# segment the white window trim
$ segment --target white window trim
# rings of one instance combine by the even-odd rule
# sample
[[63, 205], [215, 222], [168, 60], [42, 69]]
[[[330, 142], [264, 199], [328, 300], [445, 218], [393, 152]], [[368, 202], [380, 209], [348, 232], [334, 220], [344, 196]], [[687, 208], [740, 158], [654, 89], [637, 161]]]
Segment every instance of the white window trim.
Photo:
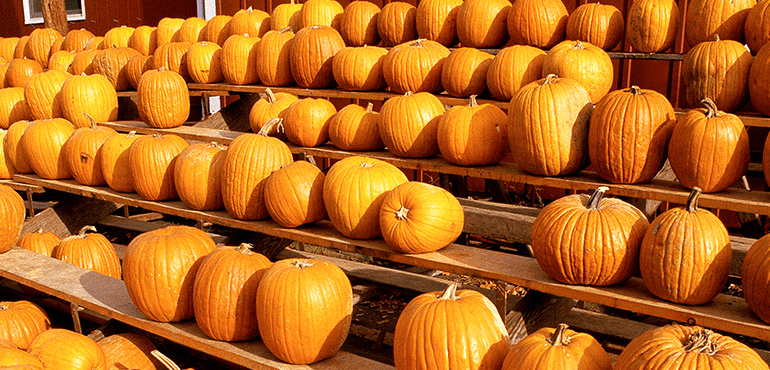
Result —
[[[44, 19], [41, 12], [40, 16], [32, 14], [31, 0], [22, 0], [23, 7], [24, 13], [24, 25], [40, 24], [44, 23]], [[81, 12], [74, 14], [68, 14], [67, 17], [68, 22], [86, 20], [85, 0], [79, 0], [81, 7]]]

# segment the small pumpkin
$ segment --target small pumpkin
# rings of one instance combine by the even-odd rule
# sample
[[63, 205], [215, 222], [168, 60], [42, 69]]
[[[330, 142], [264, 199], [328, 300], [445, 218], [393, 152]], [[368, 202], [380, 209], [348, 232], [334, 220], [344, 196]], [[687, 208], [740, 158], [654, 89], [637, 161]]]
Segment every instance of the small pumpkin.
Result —
[[156, 201], [174, 199], [178, 196], [174, 182], [174, 173], [175, 159], [189, 144], [179, 136], [170, 134], [166, 135], [158, 133], [152, 135], [142, 136], [133, 141], [130, 146], [128, 155], [130, 175], [136, 192], [145, 200]]
[[306, 224], [316, 222], [326, 218], [326, 211], [323, 198], [323, 187], [325, 176], [318, 167], [307, 161], [295, 161], [278, 169], [267, 178], [264, 189], [265, 199], [265, 205], [271, 218], [282, 227], [293, 228]]
[[256, 58], [257, 74], [261, 83], [267, 86], [287, 86], [293, 84], [294, 82], [290, 66], [291, 54], [291, 46], [295, 35], [289, 27], [278, 30], [272, 30], [265, 33], [257, 46]]
[[329, 124], [329, 139], [334, 146], [343, 150], [354, 151], [367, 151], [381, 149], [385, 147], [379, 135], [379, 113], [373, 111], [373, 105], [370, 101], [365, 109], [357, 104], [349, 104], [338, 111], [332, 118]]
[[614, 79], [614, 68], [611, 60], [605, 51], [589, 43], [578, 41], [563, 41], [549, 50], [543, 62], [542, 71], [544, 77], [551, 73], [564, 78], [571, 78], [582, 84], [589, 93], [592, 102], [596, 103], [611, 90]]
[[129, 158], [129, 149], [134, 140], [138, 138], [134, 130], [126, 134], [118, 134], [111, 137], [104, 142], [97, 154], [97, 160], [101, 165], [101, 171], [107, 185], [112, 189], [116, 191], [130, 193], [135, 191], [134, 189]]
[[340, 3], [334, 0], [308, 0], [302, 4], [297, 16], [299, 29], [294, 31], [298, 32], [300, 29], [315, 26], [324, 26], [333, 28], [340, 32], [340, 24], [344, 8]]
[[333, 58], [332, 69], [334, 78], [339, 88], [344, 90], [357, 91], [361, 91], [382, 90], [387, 86], [383, 76], [382, 70], [383, 60], [388, 52], [385, 48], [364, 45], [360, 47], [346, 47], [340, 50]]
[[400, 94], [410, 91], [415, 93], [422, 92], [439, 93], [442, 89], [442, 71], [444, 63], [450, 53], [448, 49], [438, 42], [425, 39], [418, 39], [400, 44], [391, 48], [383, 61], [382, 69], [384, 78], [391, 91]]
[[41, 307], [29, 301], [23, 300], [17, 301], [6, 301], [0, 302], [0, 339], [9, 341], [14, 344], [20, 349], [27, 350], [31, 342], [41, 333], [50, 329], [51, 325], [49, 317]]
[[149, 70], [143, 74], [138, 89], [138, 109], [140, 117], [148, 126], [156, 128], [168, 128], [179, 127], [188, 119], [190, 112], [190, 99], [187, 85], [182, 77], [176, 73], [162, 68], [158, 70]]
[[444, 159], [453, 164], [463, 166], [477, 166], [495, 164], [501, 160], [508, 147], [507, 130], [505, 123], [508, 118], [505, 112], [491, 104], [478, 105], [474, 95], [470, 95], [468, 106], [455, 106], [442, 115], [439, 121], [437, 131], [437, 139], [438, 147]]
[[481, 95], [487, 90], [485, 78], [494, 56], [490, 54], [474, 48], [462, 47], [452, 51], [444, 62], [442, 69], [442, 85], [449, 95], [457, 97], [468, 97], [472, 95]]
[[42, 228], [34, 232], [30, 232], [25, 234], [20, 237], [16, 245], [21, 248], [29, 250], [50, 257], [53, 250], [60, 241], [61, 239], [55, 234], [51, 232], [44, 232]]
[[155, 370], [159, 370], [163, 369], [162, 364], [158, 361], [150, 354], [156, 347], [149, 338], [143, 335], [129, 332], [127, 333], [121, 333], [110, 335], [96, 342], [104, 352], [107, 363], [107, 370], [138, 369]]
[[287, 139], [293, 144], [304, 147], [317, 147], [327, 142], [329, 138], [328, 129], [331, 118], [337, 113], [335, 106], [328, 100], [321, 98], [316, 99], [310, 97], [299, 99], [288, 107], [283, 118], [283, 123]]
[[143, 55], [148, 56], [153, 54], [157, 47], [157, 27], [154, 27], [143, 25], [136, 28], [127, 41], [127, 46], [138, 51]]
[[19, 121], [28, 120], [32, 119], [32, 118], [29, 106], [26, 101], [23, 87], [7, 87], [0, 90], [0, 128], [7, 129], [13, 124]]
[[223, 81], [224, 77], [222, 73], [221, 61], [222, 55], [222, 49], [218, 44], [204, 41], [191, 45], [186, 55], [187, 70], [192, 80], [197, 83], [204, 84], [214, 83]]
[[28, 81], [24, 90], [25, 100], [29, 106], [32, 119], [37, 120], [48, 119], [62, 117], [60, 104], [57, 96], [64, 82], [71, 76], [69, 73], [57, 70], [48, 70], [48, 71], [31, 76]]
[[584, 41], [596, 46], [606, 51], [614, 49], [621, 40], [624, 28], [624, 21], [623, 16], [618, 8], [610, 4], [590, 3], [586, 3], [577, 7], [570, 15], [568, 19], [566, 31], [566, 39]]
[[733, 112], [745, 103], [748, 92], [748, 83], [752, 60], [751, 53], [739, 42], [732, 40], [723, 40], [716, 34], [714, 40], [699, 43], [689, 50], [685, 56], [682, 68], [682, 77], [685, 83], [686, 100], [690, 107], [697, 107], [703, 98], [709, 98], [725, 112]]
[[105, 181], [102, 172], [102, 167], [98, 153], [103, 143], [113, 136], [118, 134], [113, 128], [98, 126], [92, 118], [90, 127], [81, 127], [76, 129], [65, 142], [62, 148], [62, 152], [69, 171], [77, 182], [84, 185], [95, 186], [105, 185]]
[[446, 47], [450, 47], [457, 44], [459, 40], [457, 33], [457, 16], [463, 1], [461, 0], [423, 0], [418, 3], [416, 11], [416, 29], [420, 39], [424, 39], [434, 41]]
[[28, 352], [37, 358], [44, 364], [46, 369], [96, 370], [106, 370], [106, 359], [104, 353], [97, 343], [93, 340], [84, 335], [65, 329], [54, 328], [41, 333], [33, 340], [29, 347]]
[[585, 333], [578, 333], [568, 328], [567, 324], [560, 324], [555, 328], [543, 328], [529, 335], [511, 347], [502, 366], [502, 370], [533, 370], [543, 368], [557, 368], [565, 370], [612, 370], [612, 365], [609, 356], [598, 341], [590, 335]]
[[77, 234], [63, 238], [53, 250], [50, 257], [52, 257], [82, 268], [100, 273], [117, 279], [121, 279], [121, 264], [119, 259], [112, 244], [104, 235], [97, 233], [94, 226], [89, 225], [82, 228]]
[[507, 0], [468, 0], [463, 2], [459, 9], [457, 16], [457, 32], [459, 40], [464, 47], [477, 48], [496, 48], [502, 46], [508, 41], [507, 22], [508, 14], [511, 8], [511, 2]]
[[545, 50], [550, 49], [558, 43], [563, 41], [566, 36], [566, 28], [569, 16], [566, 8], [561, 0], [522, 0], [513, 2], [507, 18], [507, 27], [511, 42], [515, 44], [531, 45]]
[[366, 45], [379, 45], [380, 39], [377, 28], [378, 26], [378, 18], [381, 8], [370, 1], [351, 1], [344, 9], [340, 19], [340, 33], [346, 45], [353, 47], [360, 47]]
[[[298, 86], [306, 88], [323, 88], [329, 86], [334, 80], [333, 76], [332, 63], [334, 55], [345, 46], [343, 39], [334, 28], [326, 26], [310, 26], [301, 29], [297, 32], [293, 40], [290, 53], [290, 67], [291, 73]], [[324, 0], [333, 2], [333, 0]]]
[[216, 142], [210, 143], [199, 143], [190, 145], [181, 152], [174, 161], [174, 185], [181, 201], [190, 208], [196, 210], [215, 210], [223, 207], [221, 192], [221, 169], [225, 154], [224, 148], [220, 147]]
[[[292, 94], [284, 92], [273, 93], [268, 87], [265, 91], [265, 97], [259, 99], [252, 107], [249, 114], [249, 121], [252, 131], [256, 133], [260, 131], [270, 119], [278, 117], [282, 118], [288, 107], [298, 100], [298, 97]], [[267, 134], [270, 136], [275, 137], [281, 140], [286, 140], [286, 136], [282, 125], [273, 125], [271, 129]]]
[[33, 171], [26, 156], [26, 149], [23, 148], [21, 139], [30, 122], [25, 120], [14, 122], [7, 130], [3, 145], [5, 153], [7, 153], [12, 164], [17, 173], [32, 173]]
[[693, 0], [687, 4], [686, 18], [683, 23], [685, 40], [689, 46], [693, 47], [702, 42], [712, 40], [717, 33], [723, 40], [733, 40], [743, 42], [745, 21], [750, 9], [757, 4], [757, 0], [721, 0], [717, 1]]
[[239, 85], [255, 84], [259, 82], [259, 77], [257, 73], [256, 55], [257, 51], [256, 45], [260, 41], [260, 37], [245, 35], [232, 35], [225, 41], [222, 47], [221, 68], [224, 79], [229, 83]]
[[11, 60], [5, 75], [5, 87], [19, 87], [24, 88], [31, 77], [44, 71], [42, 65], [35, 60], [23, 58], [24, 59], [18, 58]]
[[257, 9], [250, 8], [238, 10], [233, 16], [231, 23], [231, 32], [233, 35], [248, 34], [255, 36], [260, 37], [265, 33], [270, 30], [270, 14], [264, 11]]
[[75, 127], [67, 120], [60, 118], [32, 121], [23, 134], [19, 145], [23, 148], [24, 152], [23, 154], [27, 159], [32, 170], [39, 176], [46, 179], [65, 179], [73, 177], [68, 169], [65, 157], [62, 152], [62, 147], [69, 137], [75, 131]]
[[414, 94], [408, 92], [401, 96], [395, 96], [387, 100], [383, 105], [380, 111], [379, 133], [381, 138], [388, 150], [396, 156], [410, 158], [424, 158], [436, 155], [439, 151], [437, 137], [437, 132], [440, 119], [445, 112], [444, 106], [433, 94], [422, 92]]
[[118, 99], [117, 94], [113, 86], [107, 78], [101, 75], [78, 75], [72, 76], [65, 80], [59, 92], [59, 107], [62, 117], [68, 120], [77, 127], [89, 127], [92, 119], [96, 123], [116, 121], [118, 116]]
[[384, 5], [379, 13], [377, 25], [378, 34], [381, 39], [384, 46], [395, 46], [418, 38], [416, 26], [416, 16], [417, 10], [415, 6], [406, 2], [394, 1]]

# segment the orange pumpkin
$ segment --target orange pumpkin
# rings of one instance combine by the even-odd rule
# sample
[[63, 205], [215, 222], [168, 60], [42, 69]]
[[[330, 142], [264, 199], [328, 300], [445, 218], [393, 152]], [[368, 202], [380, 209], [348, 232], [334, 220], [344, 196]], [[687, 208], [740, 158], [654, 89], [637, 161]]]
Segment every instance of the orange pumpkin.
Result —
[[179, 18], [163, 17], [158, 23], [156, 33], [156, 45], [159, 46], [172, 42], [184, 22], [185, 19]]
[[110, 48], [98, 51], [93, 57], [91, 63], [94, 73], [100, 74], [106, 77], [113, 85], [116, 91], [124, 91], [130, 89], [130, 83], [126, 75], [125, 66], [131, 58], [137, 55], [142, 55], [137, 51], [127, 47], [121, 48]]
[[129, 39], [133, 34], [136, 28], [123, 25], [121, 26], [112, 28], [107, 31], [104, 36], [104, 42], [107, 47], [129, 47]]
[[[265, 97], [258, 100], [251, 108], [249, 116], [249, 121], [252, 131], [256, 133], [260, 131], [270, 119], [278, 117], [283, 117], [289, 106], [298, 100], [298, 97], [292, 94], [283, 92], [273, 93], [271, 89], [267, 88], [265, 92]], [[278, 125], [273, 125], [271, 130], [267, 134], [282, 140], [286, 139], [285, 131]]]
[[531, 45], [543, 49], [549, 49], [565, 39], [567, 22], [569, 17], [567, 9], [561, 0], [522, 0], [513, 2], [507, 18], [507, 27], [511, 42], [515, 44]]
[[202, 29], [201, 33], [204, 41], [214, 42], [222, 46], [229, 36], [232, 35], [230, 23], [233, 16], [220, 14], [208, 20], [206, 26]]
[[283, 123], [287, 139], [292, 143], [299, 146], [308, 147], [317, 147], [327, 142], [329, 138], [328, 131], [329, 124], [332, 117], [337, 111], [333, 104], [327, 100], [322, 98], [314, 99], [309, 97], [300, 99], [287, 108], [283, 118]]
[[713, 40], [716, 35], [725, 40], [734, 40], [743, 42], [745, 21], [750, 9], [757, 4], [757, 0], [720, 0], [716, 1], [708, 0], [693, 0], [688, 3], [684, 28], [685, 40], [692, 48], [701, 42]]
[[29, 125], [29, 121], [24, 120], [15, 122], [8, 128], [3, 146], [5, 151], [8, 155], [11, 162], [17, 173], [32, 173], [33, 171], [26, 156], [26, 151], [22, 145], [21, 138]]
[[43, 370], [43, 364], [34, 356], [23, 350], [16, 348], [5, 348], [0, 346], [0, 369], [13, 370]]
[[592, 102], [596, 103], [611, 90], [614, 79], [614, 68], [611, 60], [605, 51], [589, 43], [578, 41], [563, 41], [549, 50], [543, 62], [543, 78], [549, 74], [555, 74], [560, 77], [574, 79], [584, 86], [589, 93]]
[[335, 29], [327, 26], [311, 26], [303, 28], [297, 32], [293, 40], [290, 53], [290, 67], [291, 73], [298, 86], [306, 88], [323, 88], [328, 86], [333, 82], [332, 57], [345, 46], [343, 39]]
[[40, 120], [32, 122], [25, 131], [21, 139], [20, 145], [24, 151], [24, 155], [29, 162], [31, 169], [39, 176], [46, 179], [65, 179], [73, 177], [68, 169], [65, 156], [61, 153], [62, 147], [71, 134], [75, 131], [75, 127], [67, 120], [60, 118]]
[[41, 307], [29, 301], [21, 300], [13, 302], [5, 301], [0, 303], [0, 339], [7, 340], [14, 344], [20, 349], [27, 350], [31, 342], [41, 333], [50, 329], [51, 324], [47, 314]]
[[513, 45], [502, 49], [496, 54], [488, 68], [486, 78], [486, 84], [489, 91], [493, 97], [499, 100], [510, 101], [514, 94], [522, 87], [541, 78], [542, 69], [542, 65], [547, 52], [535, 47], [526, 45]]
[[31, 77], [36, 74], [44, 72], [42, 65], [35, 60], [23, 58], [24, 59], [18, 58], [11, 60], [5, 75], [5, 87], [19, 87], [24, 88]]
[[415, 6], [405, 2], [396, 1], [385, 4], [379, 14], [377, 25], [378, 34], [381, 39], [384, 46], [395, 46], [418, 38], [416, 26], [416, 15], [417, 11]]
[[[758, 1], [757, 4], [750, 9], [747, 15], [744, 28], [746, 43], [751, 51], [754, 53], [758, 52], [770, 39], [770, 24], [767, 20], [770, 15], [770, 2], [766, 1]], [[0, 45], [2, 45], [2, 41], [0, 41]]]
[[181, 201], [190, 208], [196, 210], [215, 210], [223, 207], [221, 192], [221, 169], [225, 154], [224, 148], [220, 147], [217, 143], [199, 143], [188, 146], [176, 158], [173, 172], [175, 187]]
[[373, 111], [373, 105], [370, 101], [365, 109], [357, 104], [349, 104], [338, 111], [332, 118], [329, 125], [329, 137], [332, 144], [338, 148], [350, 151], [367, 151], [381, 149], [385, 146], [379, 135], [379, 113]]
[[623, 34], [624, 26], [624, 20], [620, 11], [614, 5], [595, 3], [586, 3], [577, 7], [569, 16], [566, 29], [566, 39], [584, 41], [596, 46], [606, 51], [614, 49], [620, 41]]
[[97, 50], [85, 50], [77, 53], [71, 65], [73, 75], [79, 75], [84, 73], [88, 75], [94, 74], [92, 62], [94, 58], [98, 52]]
[[275, 222], [284, 227], [293, 228], [306, 224], [320, 221], [326, 217], [326, 211], [323, 198], [323, 187], [325, 176], [317, 166], [306, 161], [295, 161], [274, 172], [267, 178], [264, 189], [265, 197], [265, 205], [270, 216]]
[[446, 59], [442, 68], [442, 85], [449, 95], [457, 97], [466, 97], [483, 94], [487, 89], [485, 79], [490, 65], [494, 57], [493, 55], [474, 48], [462, 47], [452, 51]]
[[25, 58], [25, 54], [26, 44], [28, 43], [29, 39], [29, 35], [24, 35], [26, 36], [21, 36], [18, 40], [14, 49], [13, 57], [14, 59], [19, 58]]
[[296, 32], [303, 28], [314, 26], [324, 26], [333, 28], [340, 32], [340, 24], [344, 8], [340, 3], [334, 0], [308, 0], [302, 4], [297, 16], [299, 29], [293, 30]]
[[69, 73], [57, 70], [48, 70], [48, 71], [31, 76], [28, 81], [24, 90], [25, 100], [29, 106], [32, 118], [36, 120], [48, 119], [62, 117], [60, 104], [57, 96], [64, 82], [71, 76]]
[[299, 23], [299, 12], [304, 4], [295, 4], [295, 0], [290, 0], [290, 2], [276, 5], [272, 12], [270, 22], [271, 26], [271, 30], [275, 30], [277, 31], [282, 30], [288, 27], [291, 31], [295, 32], [302, 28]]
[[387, 86], [383, 77], [382, 68], [384, 58], [388, 51], [380, 46], [366, 46], [359, 47], [346, 47], [337, 52], [333, 59], [332, 69], [334, 78], [339, 88], [344, 90], [361, 91], [382, 90]]
[[9, 153], [5, 149], [5, 139], [7, 132], [4, 130], [0, 129], [0, 151], [3, 155], [0, 155], [0, 179], [12, 179], [16, 171], [12, 163]]
[[44, 68], [48, 68], [48, 60], [53, 46], [57, 40], [62, 40], [63, 36], [57, 31], [52, 28], [35, 28], [30, 34], [27, 42], [24, 47], [24, 57], [34, 60], [41, 64]]
[[98, 122], [111, 122], [116, 120], [118, 116], [118, 99], [116, 91], [108, 79], [101, 75], [96, 74], [91, 76], [81, 75], [71, 76], [64, 82], [59, 93], [59, 107], [62, 117], [70, 121], [77, 127], [89, 127], [91, 120]]
[[222, 49], [218, 44], [204, 41], [191, 45], [186, 55], [187, 70], [192, 80], [198, 83], [204, 84], [220, 82], [224, 80], [221, 65]]
[[262, 37], [263, 34], [270, 30], [270, 14], [264, 11], [257, 9], [253, 9], [251, 6], [247, 9], [242, 9], [237, 11], [233, 16], [231, 23], [231, 32], [233, 35], [248, 34], [253, 36]]
[[232, 84], [241, 85], [254, 84], [259, 82], [259, 77], [257, 73], [256, 55], [257, 51], [256, 44], [260, 41], [260, 37], [246, 35], [232, 35], [225, 41], [222, 47], [221, 68], [224, 80]]
[[26, 208], [24, 202], [19, 194], [13, 189], [6, 185], [0, 185], [0, 213], [3, 217], [2, 223], [0, 223], [0, 253], [4, 253], [10, 250], [17, 242], [23, 226], [26, 214]]
[[280, 30], [272, 30], [265, 33], [257, 46], [256, 58], [257, 74], [261, 83], [267, 86], [287, 86], [294, 83], [290, 66], [291, 46], [295, 35], [288, 27]]
[[120, 134], [112, 136], [103, 143], [100, 149], [97, 153], [97, 160], [101, 165], [102, 174], [108, 186], [115, 191], [129, 193], [134, 192], [134, 189], [130, 167], [129, 152], [130, 145], [138, 138], [134, 130], [126, 134]]
[[768, 243], [770, 237], [764, 236], [753, 243], [746, 255], [743, 262], [741, 272], [743, 295], [749, 307], [759, 318], [765, 322], [770, 322], [770, 305], [767, 304], [770, 300], [768, 285], [770, 281], [770, 253], [770, 243]]
[[187, 59], [187, 53], [192, 45], [190, 42], [172, 42], [157, 47], [153, 55], [154, 69], [159, 69], [162, 67], [167, 70], [172, 71], [178, 74], [183, 78], [185, 82], [192, 82], [187, 66], [186, 57]]
[[353, 47], [360, 47], [366, 45], [377, 45], [381, 41], [377, 30], [378, 20], [378, 16], [381, 10], [379, 6], [369, 1], [351, 1], [345, 8], [341, 16], [340, 23], [340, 33], [346, 45]]
[[446, 47], [450, 47], [456, 45], [459, 41], [457, 33], [457, 16], [463, 1], [461, 0], [423, 0], [418, 3], [416, 11], [416, 28], [419, 38], [434, 41]]
[[19, 121], [32, 119], [31, 113], [28, 105], [26, 101], [23, 87], [7, 87], [0, 90], [0, 128], [7, 129], [14, 123]]
[[462, 166], [477, 166], [493, 164], [500, 161], [508, 146], [505, 122], [508, 118], [505, 112], [491, 104], [477, 105], [475, 95], [471, 95], [468, 106], [455, 106], [442, 115], [439, 121], [437, 131], [438, 147], [444, 159], [450, 163]]
[[682, 77], [685, 83], [686, 100], [690, 107], [697, 107], [704, 98], [709, 98], [721, 109], [726, 112], [733, 112], [745, 103], [748, 92], [748, 83], [752, 60], [751, 53], [741, 43], [731, 40], [722, 40], [718, 34], [713, 41], [701, 42], [689, 50], [685, 56], [682, 68]]
[[750, 100], [753, 107], [758, 111], [766, 115], [770, 115], [770, 89], [763, 88], [770, 83], [770, 48], [763, 47], [754, 58], [750, 70], [748, 83]]
[[93, 33], [85, 29], [81, 28], [82, 29], [73, 29], [68, 31], [61, 46], [61, 50], [77, 52], [83, 51], [94, 36]]
[[107, 361], [107, 370], [137, 369], [156, 370], [160, 370], [164, 368], [150, 353], [157, 348], [150, 339], [143, 335], [128, 332], [130, 333], [124, 333], [114, 334], [97, 341], [104, 353]]
[[[63, 238], [51, 253], [51, 257], [61, 260], [81, 268], [97, 272], [117, 279], [121, 279], [121, 263], [112, 244], [104, 235], [97, 233], [95, 226], [89, 226], [82, 227], [78, 234]], [[91, 234], [86, 232], [91, 230]]]
[[106, 359], [104, 353], [97, 343], [93, 340], [84, 335], [65, 329], [54, 328], [46, 331], [37, 336], [30, 345], [28, 352], [36, 357], [44, 364], [46, 369], [92, 370], [106, 370]]
[[45, 255], [50, 257], [53, 250], [60, 241], [61, 239], [55, 234], [51, 232], [44, 232], [42, 228], [34, 232], [30, 232], [25, 234], [20, 237], [16, 245], [21, 248]]
[[599, 342], [589, 334], [576, 332], [568, 328], [566, 324], [560, 324], [555, 328], [542, 328], [513, 345], [505, 358], [502, 369], [507, 370], [519, 369], [524, 370], [533, 370], [543, 368], [556, 368], [564, 370], [612, 370], [612, 364], [608, 355]]
[[408, 92], [402, 96], [396, 96], [389, 99], [384, 103], [380, 111], [379, 133], [381, 138], [388, 150], [396, 156], [410, 158], [424, 158], [436, 155], [439, 151], [437, 139], [437, 132], [440, 118], [445, 112], [443, 104], [433, 94], [422, 92], [414, 94]]
[[129, 169], [135, 190], [143, 199], [154, 201], [168, 200], [178, 198], [174, 182], [174, 173], [175, 159], [189, 144], [179, 136], [157, 134], [139, 137], [131, 143], [128, 154], [129, 164]]
[[54, 52], [49, 59], [49, 70], [57, 70], [65, 72], [72, 72], [71, 65], [77, 53], [61, 50], [60, 51]]
[[150, 70], [144, 73], [137, 90], [138, 94], [138, 101], [137, 105], [140, 117], [148, 126], [158, 128], [169, 128], [178, 127], [186, 122], [190, 114], [190, 99], [187, 85], [182, 77], [176, 73], [162, 68], [158, 70]]
[[196, 17], [189, 17], [183, 21], [179, 29], [171, 40], [173, 42], [187, 42], [192, 44], [203, 41], [202, 32], [208, 22], [207, 20]]
[[409, 91], [414, 93], [421, 92], [439, 93], [442, 89], [441, 78], [443, 66], [446, 59], [450, 54], [449, 50], [438, 42], [425, 39], [418, 39], [394, 46], [384, 58], [382, 68], [384, 78], [392, 92], [403, 94]]
[[143, 55], [148, 56], [153, 54], [157, 47], [157, 28], [143, 25], [136, 28], [127, 41], [127, 46], [138, 51]]
[[90, 127], [82, 127], [75, 130], [66, 141], [62, 148], [62, 155], [64, 156], [67, 167], [75, 180], [83, 185], [96, 186], [104, 185], [105, 181], [102, 172], [102, 166], [98, 152], [103, 143], [113, 136], [118, 134], [113, 128], [98, 126], [92, 118]]
[[4, 59], [9, 62], [14, 58], [14, 51], [20, 39], [19, 37], [7, 37], [0, 40], [0, 57]]
[[507, 0], [467, 0], [462, 3], [459, 9], [457, 16], [457, 32], [459, 40], [464, 47], [477, 48], [496, 48], [508, 42], [507, 21], [508, 14], [511, 8], [511, 2]]
[[150, 55], [138, 55], [131, 58], [127, 63], [125, 67], [126, 75], [132, 88], [137, 89], [138, 87], [143, 73], [149, 70], [155, 69], [154, 62], [154, 56]]

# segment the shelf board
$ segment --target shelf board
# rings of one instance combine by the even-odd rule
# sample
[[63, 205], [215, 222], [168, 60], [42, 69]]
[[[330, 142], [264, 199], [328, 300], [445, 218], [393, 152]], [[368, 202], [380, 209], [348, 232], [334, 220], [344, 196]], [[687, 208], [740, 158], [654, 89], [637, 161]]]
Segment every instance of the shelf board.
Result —
[[748, 306], [742, 298], [720, 294], [714, 301], [706, 305], [693, 307], [673, 304], [656, 298], [647, 292], [639, 278], [634, 278], [617, 286], [604, 288], [568, 285], [557, 283], [543, 272], [534, 259], [495, 251], [453, 244], [436, 252], [421, 254], [401, 254], [392, 250], [381, 240], [356, 240], [344, 237], [327, 221], [292, 229], [281, 227], [271, 220], [247, 221], [234, 219], [224, 211], [212, 211], [206, 212], [190, 210], [181, 201], [152, 202], [141, 199], [137, 194], [118, 193], [108, 188], [83, 186], [72, 180], [45, 180], [33, 175], [16, 175], [15, 180], [52, 189], [114, 202], [172, 215], [209, 222], [233, 228], [253, 231], [306, 243], [367, 255], [396, 262], [454, 273], [475, 276], [495, 281], [499, 280], [543, 292], [682, 322], [693, 322], [713, 329], [770, 340], [770, 327], [752, 314]]

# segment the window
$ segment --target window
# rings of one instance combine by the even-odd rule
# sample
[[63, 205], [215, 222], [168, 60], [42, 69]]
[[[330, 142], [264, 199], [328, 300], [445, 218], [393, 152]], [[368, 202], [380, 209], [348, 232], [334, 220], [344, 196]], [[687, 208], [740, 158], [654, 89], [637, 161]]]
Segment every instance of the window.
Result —
[[[42, 0], [22, 0], [24, 9], [25, 25], [36, 24], [41, 24], [44, 22], [42, 8]], [[85, 13], [84, 0], [64, 0], [67, 16], [67, 20], [70, 21], [85, 20], [86, 18]]]

